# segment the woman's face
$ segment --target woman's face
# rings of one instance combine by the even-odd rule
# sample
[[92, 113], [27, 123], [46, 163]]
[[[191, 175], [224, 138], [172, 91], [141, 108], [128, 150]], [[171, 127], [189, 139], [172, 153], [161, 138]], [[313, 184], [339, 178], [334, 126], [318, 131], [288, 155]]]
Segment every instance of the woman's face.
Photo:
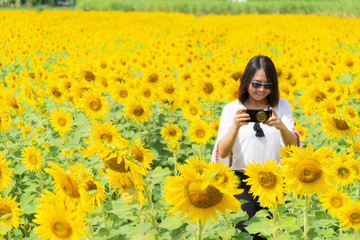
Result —
[[[265, 85], [267, 86], [260, 85], [260, 87], [256, 88], [257, 87], [256, 84], [253, 84], [256, 86], [252, 86], [254, 85], [250, 83], [248, 87], [248, 91], [250, 100], [254, 100], [258, 102], [261, 101], [266, 100], [266, 97], [270, 94], [271, 90], [270, 89], [271, 85]], [[253, 83], [267, 83], [267, 78], [264, 69], [259, 69], [255, 74], [252, 79], [251, 82]]]

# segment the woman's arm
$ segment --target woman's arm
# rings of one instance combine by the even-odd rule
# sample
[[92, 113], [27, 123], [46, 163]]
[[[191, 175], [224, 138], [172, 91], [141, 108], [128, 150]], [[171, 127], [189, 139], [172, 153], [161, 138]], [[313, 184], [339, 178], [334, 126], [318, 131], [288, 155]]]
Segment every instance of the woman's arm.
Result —
[[221, 158], [224, 158], [228, 156], [233, 147], [239, 130], [241, 126], [246, 125], [249, 123], [247, 122], [250, 118], [248, 114], [246, 114], [242, 113], [242, 109], [241, 109], [236, 112], [233, 123], [232, 124], [227, 132], [223, 138], [219, 141], [218, 146], [219, 154]]

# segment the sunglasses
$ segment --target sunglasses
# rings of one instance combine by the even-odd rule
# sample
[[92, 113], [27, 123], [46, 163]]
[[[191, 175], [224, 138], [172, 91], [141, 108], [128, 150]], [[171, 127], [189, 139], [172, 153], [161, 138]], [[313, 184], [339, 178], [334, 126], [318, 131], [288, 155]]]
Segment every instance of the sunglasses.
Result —
[[271, 89], [271, 85], [274, 83], [267, 83], [255, 82], [251, 82], [253, 88], [258, 89], [256, 88], [261, 88], [262, 86], [266, 89]]

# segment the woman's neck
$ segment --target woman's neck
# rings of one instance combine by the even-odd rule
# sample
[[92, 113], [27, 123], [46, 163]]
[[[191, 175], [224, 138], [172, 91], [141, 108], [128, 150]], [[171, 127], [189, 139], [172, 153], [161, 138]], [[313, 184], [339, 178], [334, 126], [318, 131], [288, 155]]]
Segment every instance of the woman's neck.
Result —
[[261, 101], [256, 101], [248, 99], [247, 99], [244, 104], [245, 106], [246, 107], [250, 109], [262, 109], [267, 107], [269, 103], [268, 103], [267, 99], [265, 99]]

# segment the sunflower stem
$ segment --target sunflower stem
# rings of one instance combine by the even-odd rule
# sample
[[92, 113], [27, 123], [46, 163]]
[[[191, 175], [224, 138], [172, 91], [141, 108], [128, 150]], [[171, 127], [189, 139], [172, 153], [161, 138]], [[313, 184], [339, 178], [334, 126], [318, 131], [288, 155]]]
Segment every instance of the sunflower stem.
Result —
[[156, 227], [155, 218], [152, 212], [153, 208], [153, 203], [147, 187], [147, 184], [145, 184], [144, 187], [145, 196], [149, 205], [150, 209], [151, 220], [151, 224], [153, 228], [155, 231], [155, 240], [158, 240], [158, 234], [159, 234], [157, 229]]
[[355, 143], [356, 145], [356, 141], [355, 137], [352, 137], [352, 141], [354, 150], [354, 156], [356, 153], [356, 146]]
[[174, 176], [178, 176], [178, 172], [177, 168], [176, 164], [177, 166], [177, 161], [176, 154], [174, 151], [173, 155], [174, 159]]
[[43, 194], [43, 181], [42, 172], [42, 168], [39, 169], [39, 174], [40, 188], [40, 196], [42, 192]]
[[90, 238], [90, 240], [93, 239], [93, 233], [94, 235], [93, 227], [91, 221], [88, 222], [88, 223], [90, 234], [89, 240]]
[[204, 226], [202, 224], [202, 220], [200, 219], [198, 220], [197, 233], [197, 240], [202, 240], [203, 238], [203, 228]]
[[309, 229], [308, 222], [308, 212], [309, 202], [309, 198], [308, 194], [305, 193], [305, 206], [303, 210], [304, 212], [304, 224], [303, 239], [306, 240], [308, 239], [307, 234]]
[[273, 218], [273, 222], [275, 230], [274, 231], [274, 236], [272, 237], [277, 237], [277, 226], [276, 228], [277, 224], [277, 210], [276, 206], [274, 206], [272, 212]]

